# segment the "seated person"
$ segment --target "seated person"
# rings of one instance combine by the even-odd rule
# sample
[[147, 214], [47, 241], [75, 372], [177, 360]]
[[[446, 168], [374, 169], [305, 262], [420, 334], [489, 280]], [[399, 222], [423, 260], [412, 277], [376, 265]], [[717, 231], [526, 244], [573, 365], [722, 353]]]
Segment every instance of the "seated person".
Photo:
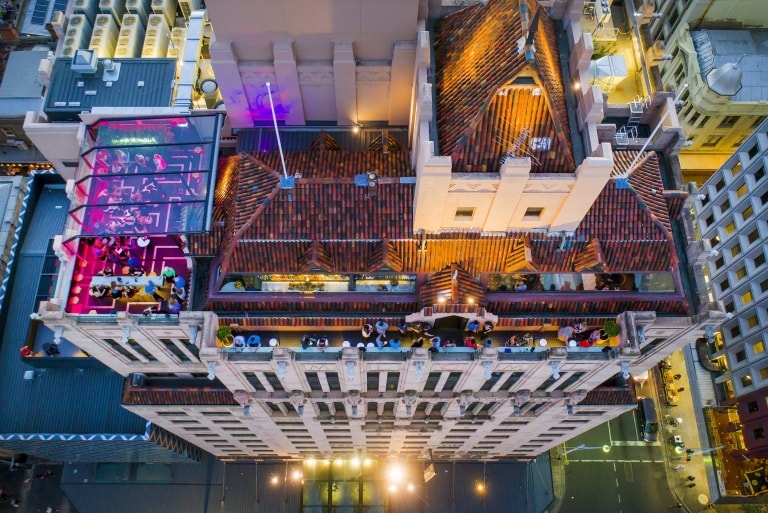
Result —
[[367, 323], [365, 324], [364, 324], [361, 331], [362, 333], [363, 338], [366, 339], [370, 338], [373, 332], [373, 326]]
[[512, 335], [510, 338], [505, 341], [505, 347], [519, 347], [521, 344], [520, 338], [516, 335]]
[[317, 348], [322, 351], [326, 348], [329, 347], [329, 340], [325, 337], [320, 337], [317, 341]]
[[485, 336], [492, 332], [494, 329], [494, 324], [490, 321], [486, 321], [483, 326], [483, 336]]
[[478, 332], [480, 325], [480, 324], [476, 319], [471, 321], [467, 324], [467, 331], [468, 331], [473, 334]]
[[408, 332], [409, 328], [408, 322], [403, 321], [398, 324], [398, 330], [401, 336], [405, 336]]
[[423, 347], [424, 343], [424, 339], [420, 337], [416, 339], [411, 345], [412, 348], [418, 348]]
[[471, 348], [476, 350], [478, 347], [475, 338], [471, 337], [467, 337], [464, 342], [464, 346], [467, 347]]
[[186, 290], [183, 288], [173, 288], [172, 293], [173, 297], [175, 297], [178, 301], [183, 302], [186, 298]]
[[113, 299], [118, 299], [122, 298], [125, 289], [122, 285], [118, 285], [117, 281], [112, 281], [110, 284], [110, 294]]
[[160, 301], [164, 301], [163, 297], [157, 293], [157, 289], [155, 284], [152, 280], [148, 280], [144, 287], [145, 294], [150, 294], [155, 300]]
[[247, 340], [247, 346], [250, 347], [257, 348], [261, 347], [261, 340], [259, 335], [254, 334], [249, 336]]
[[515, 290], [519, 292], [526, 291], [528, 287], [524, 280], [518, 280], [515, 285]]
[[162, 269], [161, 274], [163, 278], [165, 283], [169, 284], [170, 283], [174, 283], [176, 276], [176, 270], [171, 267], [167, 266]]
[[388, 329], [389, 325], [382, 319], [380, 319], [376, 321], [375, 326], [376, 331], [381, 335], [385, 335], [387, 329]]
[[89, 294], [90, 296], [99, 298], [104, 297], [109, 289], [108, 287], [100, 286], [92, 286], [90, 289]]
[[402, 340], [400, 339], [390, 339], [389, 342], [389, 347], [394, 348], [392, 349], [397, 349], [401, 346]]
[[378, 349], [381, 349], [387, 345], [387, 340], [384, 334], [379, 334], [376, 339], [376, 344], [378, 347]]
[[314, 341], [309, 335], [305, 335], [300, 341], [303, 350], [304, 348], [305, 350], [314, 345]]

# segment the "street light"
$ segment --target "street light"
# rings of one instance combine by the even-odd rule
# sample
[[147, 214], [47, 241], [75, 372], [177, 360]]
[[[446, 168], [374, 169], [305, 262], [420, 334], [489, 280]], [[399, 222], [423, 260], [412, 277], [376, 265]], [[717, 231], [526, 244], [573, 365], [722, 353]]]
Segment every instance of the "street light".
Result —
[[[561, 457], [573, 452], [581, 450], [601, 449], [606, 454], [611, 451], [611, 446], [606, 444], [601, 446], [587, 446], [584, 444], [579, 445], [579, 446], [568, 449], [561, 453]], [[565, 444], [564, 447], [565, 449]]]

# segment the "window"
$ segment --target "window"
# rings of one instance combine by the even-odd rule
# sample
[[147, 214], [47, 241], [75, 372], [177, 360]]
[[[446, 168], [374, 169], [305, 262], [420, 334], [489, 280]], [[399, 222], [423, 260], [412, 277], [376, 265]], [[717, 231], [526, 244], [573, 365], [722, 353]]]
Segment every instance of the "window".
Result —
[[741, 252], [741, 248], [739, 244], [735, 244], [731, 249], [731, 255], [734, 257], [738, 256]]
[[758, 153], [758, 149], [757, 145], [753, 145], [747, 152], [750, 159], [750, 160], [755, 158], [755, 157]]
[[725, 230], [726, 235], [729, 235], [735, 231], [735, 223], [732, 221], [726, 225]]
[[761, 166], [754, 172], [753, 177], [755, 182], [758, 182], [764, 178], [765, 174], [765, 170], [763, 166]]
[[424, 387], [423, 390], [426, 391], [435, 391], [437, 385], [439, 381], [441, 376], [441, 372], [430, 372]]
[[747, 320], [747, 324], [749, 329], [756, 327], [759, 323], [757, 315], [751, 315]]
[[718, 244], [720, 243], [720, 239], [718, 235], [714, 235], [710, 240], [710, 244], [713, 248]]
[[760, 196], [761, 202], [763, 205], [768, 204], [768, 191], [766, 191]]
[[760, 285], [761, 291], [762, 292], [766, 292], [768, 289], [768, 279], [766, 279], [762, 281]]
[[736, 274], [737, 279], [740, 280], [747, 276], [746, 268], [742, 266], [742, 267], [737, 270], [735, 274]]
[[724, 258], [721, 256], [717, 258], [714, 263], [716, 269], [720, 269], [721, 268], [725, 265]]
[[718, 135], [710, 135], [712, 136], [708, 136], [704, 143], [703, 142], [702, 146], [707, 147], [715, 147], [719, 144], [723, 137]]
[[736, 362], [741, 362], [747, 359], [746, 351], [744, 350], [739, 350], [741, 351], [736, 352], [734, 356], [735, 356]]
[[725, 311], [728, 313], [733, 313], [735, 310], [735, 306], [733, 302], [732, 301], [728, 301], [724, 303]]
[[740, 198], [746, 194], [747, 192], [747, 187], [746, 183], [743, 183], [737, 188], [736, 193], [738, 198]]
[[753, 231], [749, 233], [747, 237], [750, 244], [751, 244], [757, 241], [760, 237], [758, 230], [753, 230]]
[[756, 269], [761, 267], [761, 266], [765, 264], [766, 260], [765, 256], [762, 252], [756, 257], [754, 258], [753, 263]]
[[742, 211], [741, 215], [744, 221], [746, 221], [752, 217], [754, 212], [751, 206], [749, 206], [743, 211]]
[[738, 122], [739, 118], [738, 116], [727, 116], [723, 118], [718, 126], [718, 128], [731, 128]]
[[763, 427], [761, 427], [754, 429], [753, 432], [755, 439], [764, 439], [765, 437], [765, 431]]
[[715, 185], [715, 189], [718, 193], [719, 192], [725, 187], [725, 182], [723, 178], [721, 177]]
[[753, 300], [753, 297], [751, 291], [747, 291], [741, 295], [741, 297], [742, 305], [746, 305], [750, 304]]
[[372, 391], [378, 391], [379, 381], [379, 372], [367, 372], [367, 390]]
[[396, 391], [398, 387], [400, 376], [399, 372], [388, 372], [386, 380], [387, 390], [390, 391]]
[[708, 227], [709, 226], [713, 224], [715, 220], [713, 215], [711, 214], [705, 218], [705, 223]]
[[475, 207], [457, 207], [455, 215], [455, 221], [470, 221], [473, 219], [475, 212]]
[[459, 380], [461, 376], [461, 372], [451, 372], [443, 387], [443, 391], [453, 391], [455, 386], [457, 385]]
[[689, 118], [689, 122], [691, 126], [695, 126], [697, 124], [696, 123], [700, 117], [700, 113], [696, 112], [694, 112], [692, 116]]
[[306, 372], [305, 375], [309, 386], [311, 390], [316, 391], [322, 391], [322, 387], [317, 372]]
[[721, 213], [726, 213], [730, 208], [730, 202], [727, 200], [725, 200], [720, 206]]
[[[730, 334], [731, 338], [736, 338], [741, 335], [741, 331], [739, 325], [736, 325], [731, 328], [730, 329]], [[737, 355], [739, 354], [738, 352]], [[740, 361], [742, 360], [737, 360]]]
[[730, 288], [730, 283], [727, 277], [726, 277], [719, 283], [719, 287], [722, 293], [723, 292], [724, 292]]
[[756, 129], [760, 124], [762, 122], [763, 118], [758, 116], [754, 119], [752, 124], [750, 128], [752, 129]]
[[747, 406], [748, 412], [753, 413], [758, 412], [758, 410], [759, 410], [757, 401], [750, 401]]
[[740, 380], [743, 387], [748, 387], [752, 385], [752, 379], [751, 375], [748, 374], [744, 376]]
[[540, 219], [541, 215], [542, 214], [544, 209], [541, 207], [528, 207], [525, 212], [524, 217], [525, 218]]

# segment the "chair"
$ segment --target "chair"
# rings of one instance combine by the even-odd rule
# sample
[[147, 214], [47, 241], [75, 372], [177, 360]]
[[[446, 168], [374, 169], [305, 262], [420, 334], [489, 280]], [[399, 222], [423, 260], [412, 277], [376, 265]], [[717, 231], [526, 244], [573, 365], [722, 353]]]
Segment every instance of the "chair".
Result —
[[269, 341], [269, 346], [273, 348], [278, 346], [279, 345], [279, 341], [275, 338], [271, 338]]
[[342, 347], [345, 348], [351, 347], [351, 345], [350, 341], [345, 340], [342, 344]]

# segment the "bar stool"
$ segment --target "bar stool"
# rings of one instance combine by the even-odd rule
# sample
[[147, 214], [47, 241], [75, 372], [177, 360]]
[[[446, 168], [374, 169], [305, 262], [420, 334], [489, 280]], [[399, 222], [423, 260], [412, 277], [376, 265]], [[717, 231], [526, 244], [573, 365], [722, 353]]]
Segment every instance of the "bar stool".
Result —
[[279, 345], [279, 341], [275, 338], [271, 338], [269, 341], [269, 346], [273, 348], [278, 346]]

